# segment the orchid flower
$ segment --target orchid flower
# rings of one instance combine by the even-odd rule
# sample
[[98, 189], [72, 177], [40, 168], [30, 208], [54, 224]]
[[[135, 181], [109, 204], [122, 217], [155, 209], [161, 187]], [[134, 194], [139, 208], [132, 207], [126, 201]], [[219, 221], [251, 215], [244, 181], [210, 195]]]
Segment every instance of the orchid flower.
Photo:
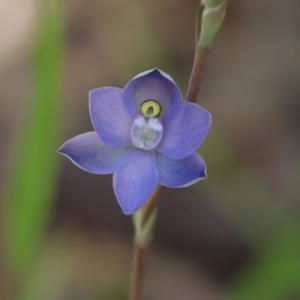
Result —
[[158, 183], [169, 188], [185, 187], [207, 177], [205, 161], [195, 152], [203, 141], [209, 129], [211, 122], [211, 116], [209, 112], [198, 105], [183, 100], [180, 90], [169, 75], [156, 68], [152, 70], [141, 73], [132, 79], [123, 89], [115, 87], [102, 87], [91, 90], [89, 94], [89, 107], [91, 120], [95, 131], [82, 134], [67, 141], [58, 151], [69, 158], [76, 165], [86, 171], [96, 174], [108, 174], [113, 173], [113, 187], [117, 200], [125, 214], [132, 214], [143, 205], [155, 189]]

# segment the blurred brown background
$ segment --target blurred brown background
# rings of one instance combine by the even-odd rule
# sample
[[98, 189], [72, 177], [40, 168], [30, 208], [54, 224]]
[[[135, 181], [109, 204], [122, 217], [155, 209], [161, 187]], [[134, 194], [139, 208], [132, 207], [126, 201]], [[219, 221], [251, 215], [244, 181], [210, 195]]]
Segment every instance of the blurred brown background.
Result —
[[[147, 299], [207, 299], [211, 300], [226, 299], [226, 291], [249, 265], [254, 264], [270, 232], [283, 220], [299, 216], [300, 116], [300, 56], [300, 2], [296, 0], [276, 0], [270, 1], [230, 0], [226, 18], [210, 54], [198, 103], [213, 114], [213, 125], [209, 136], [198, 152], [207, 160], [209, 179], [187, 189], [168, 190], [161, 199], [154, 243], [149, 255], [149, 271], [146, 287]], [[65, 4], [66, 56], [63, 141], [81, 133], [92, 130], [88, 112], [88, 90], [102, 86], [123, 86], [138, 73], [156, 66], [171, 75], [185, 94], [193, 61], [195, 16], [199, 1], [169, 0], [154, 1], [146, 0], [66, 0]], [[122, 293], [126, 289], [130, 267], [132, 227], [130, 218], [123, 215], [114, 197], [110, 176], [97, 176], [83, 172], [63, 157], [50, 233], [54, 231], [65, 244], [56, 248], [46, 247], [45, 261], [57, 271], [72, 253], [73, 260], [71, 275], [61, 299], [124, 299], [105, 296], [113, 291]], [[0, 125], [1, 152], [0, 177], [2, 185], [10, 167], [9, 160], [15, 137], [24, 114], [30, 81], [30, 69], [39, 8], [37, 0], [0, 0], [0, 7]]]

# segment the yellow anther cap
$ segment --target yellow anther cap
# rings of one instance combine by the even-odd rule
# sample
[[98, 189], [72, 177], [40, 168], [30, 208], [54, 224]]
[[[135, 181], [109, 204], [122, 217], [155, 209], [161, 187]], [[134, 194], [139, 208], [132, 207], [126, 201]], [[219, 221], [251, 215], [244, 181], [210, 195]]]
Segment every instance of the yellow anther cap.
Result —
[[154, 100], [150, 100], [152, 99], [148, 100], [147, 100], [142, 103], [140, 109], [143, 114], [148, 117], [155, 117], [159, 115], [161, 111], [161, 107], [160, 107], [159, 103]]

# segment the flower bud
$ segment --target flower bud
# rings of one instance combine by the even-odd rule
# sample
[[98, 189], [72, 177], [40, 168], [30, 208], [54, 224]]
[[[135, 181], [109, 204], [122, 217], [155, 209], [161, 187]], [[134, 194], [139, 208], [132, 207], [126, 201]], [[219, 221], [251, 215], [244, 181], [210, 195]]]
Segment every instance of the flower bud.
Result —
[[214, 39], [219, 29], [223, 22], [225, 16], [227, 0], [202, 0], [202, 2], [205, 6], [202, 16], [201, 27], [201, 31], [200, 38], [198, 44], [201, 47], [205, 49], [210, 49], [212, 45]]

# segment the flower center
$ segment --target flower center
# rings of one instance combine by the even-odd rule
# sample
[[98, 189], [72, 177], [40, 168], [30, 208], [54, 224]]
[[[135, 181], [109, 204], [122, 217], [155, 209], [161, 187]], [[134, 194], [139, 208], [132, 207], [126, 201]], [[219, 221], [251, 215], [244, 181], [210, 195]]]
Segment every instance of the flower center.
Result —
[[135, 119], [132, 125], [131, 130], [131, 134], [132, 140], [135, 146], [146, 150], [150, 150], [157, 146], [160, 141], [162, 137], [163, 131], [163, 126], [159, 118], [155, 118], [144, 116], [140, 114]]

